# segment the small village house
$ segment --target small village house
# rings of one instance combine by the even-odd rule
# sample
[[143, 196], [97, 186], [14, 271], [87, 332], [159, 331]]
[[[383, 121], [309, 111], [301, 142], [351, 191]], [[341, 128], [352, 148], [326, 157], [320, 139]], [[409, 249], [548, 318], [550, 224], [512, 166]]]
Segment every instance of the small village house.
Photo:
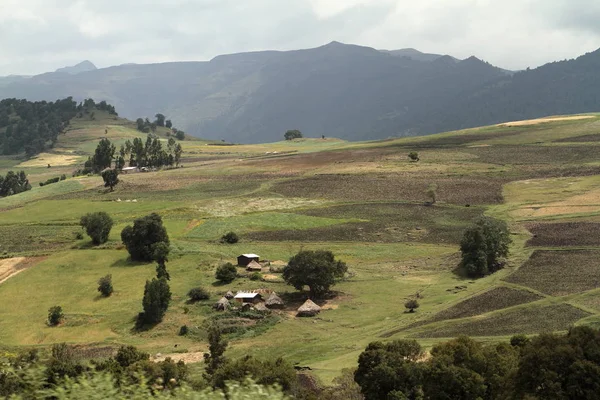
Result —
[[243, 254], [237, 257], [238, 266], [242, 267], [246, 267], [253, 261], [257, 262], [258, 264], [260, 258], [258, 255], [254, 254]]
[[247, 266], [246, 269], [247, 271], [256, 272], [261, 272], [262, 270], [262, 265], [257, 262], [258, 261], [252, 260], [251, 261]]
[[263, 299], [260, 293], [244, 292], [238, 292], [234, 297], [235, 301], [241, 304], [256, 304], [263, 301]]
[[303, 305], [298, 308], [297, 312], [297, 316], [302, 317], [312, 317], [316, 315], [321, 311], [321, 307], [316, 304], [312, 300], [308, 299]]

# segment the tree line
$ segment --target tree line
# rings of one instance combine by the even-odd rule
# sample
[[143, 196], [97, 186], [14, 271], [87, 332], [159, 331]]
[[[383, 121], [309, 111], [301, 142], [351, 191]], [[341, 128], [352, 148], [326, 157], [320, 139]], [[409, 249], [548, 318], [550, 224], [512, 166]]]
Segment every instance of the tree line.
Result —
[[[157, 113], [154, 121], [150, 121], [149, 118], [137, 118], [136, 123], [137, 130], [141, 132], [146, 133], [155, 132], [158, 127], [165, 127], [171, 130], [171, 131], [175, 136], [178, 140], [185, 140], [185, 132], [174, 127], [172, 122], [170, 119], [166, 119], [165, 114]], [[167, 132], [167, 135], [170, 135], [170, 132]]]
[[31, 186], [27, 177], [24, 171], [21, 171], [17, 173], [13, 171], [8, 171], [5, 177], [0, 175], [0, 197], [4, 197], [20, 193], [26, 191], [31, 190]]
[[41, 101], [33, 102], [22, 99], [5, 99], [0, 102], [0, 150], [2, 154], [7, 155], [18, 154], [24, 152], [28, 158], [54, 147], [60, 133], [64, 132], [74, 117], [82, 117], [84, 113], [91, 113], [95, 110], [101, 110], [113, 115], [117, 115], [114, 107], [104, 101], [96, 104], [93, 99], [88, 99], [78, 104], [70, 97], [53, 102]]

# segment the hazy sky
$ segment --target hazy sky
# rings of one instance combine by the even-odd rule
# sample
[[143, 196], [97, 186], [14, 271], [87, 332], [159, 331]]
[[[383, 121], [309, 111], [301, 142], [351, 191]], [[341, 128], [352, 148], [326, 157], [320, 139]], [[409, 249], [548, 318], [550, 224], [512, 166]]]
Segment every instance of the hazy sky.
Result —
[[128, 63], [144, 63], [183, 60], [207, 60], [219, 54], [266, 49], [284, 50], [319, 46], [334, 40], [386, 49], [413, 47], [422, 51], [448, 54], [461, 58], [474, 55], [500, 67], [514, 69], [537, 66], [550, 61], [572, 58], [600, 47], [600, 0], [594, 0], [17, 0], [0, 0], [0, 75], [41, 73], [89, 59], [99, 67]]

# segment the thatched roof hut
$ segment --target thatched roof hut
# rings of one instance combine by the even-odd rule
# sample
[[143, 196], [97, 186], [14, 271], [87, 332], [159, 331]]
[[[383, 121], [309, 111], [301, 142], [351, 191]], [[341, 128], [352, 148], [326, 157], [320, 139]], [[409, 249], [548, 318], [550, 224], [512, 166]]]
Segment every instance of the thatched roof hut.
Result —
[[265, 302], [265, 305], [270, 308], [282, 308], [284, 307], [284, 303], [282, 299], [274, 292], [272, 292]]
[[225, 298], [229, 300], [233, 299], [235, 295], [234, 295], [232, 291], [228, 291], [224, 296]]
[[256, 271], [261, 272], [262, 270], [262, 265], [257, 262], [258, 261], [253, 260], [247, 265], [246, 270], [249, 271]]
[[309, 299], [308, 299], [303, 305], [298, 308], [297, 316], [302, 317], [311, 317], [316, 315], [321, 311], [321, 307], [319, 306]]
[[229, 300], [225, 297], [222, 297], [219, 301], [214, 304], [214, 308], [219, 311], [224, 311], [230, 309], [231, 307]]
[[266, 304], [261, 302], [254, 305], [254, 309], [261, 312], [266, 312], [271, 311], [264, 305]]

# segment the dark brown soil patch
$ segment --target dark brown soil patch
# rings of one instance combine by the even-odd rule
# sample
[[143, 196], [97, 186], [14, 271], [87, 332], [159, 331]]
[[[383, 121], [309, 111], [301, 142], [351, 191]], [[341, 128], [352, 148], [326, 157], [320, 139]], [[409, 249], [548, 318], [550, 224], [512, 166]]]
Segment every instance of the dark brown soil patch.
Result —
[[537, 223], [528, 225], [527, 228], [534, 236], [527, 242], [527, 246], [595, 246], [600, 245], [600, 223], [586, 222], [565, 222], [563, 223]]

